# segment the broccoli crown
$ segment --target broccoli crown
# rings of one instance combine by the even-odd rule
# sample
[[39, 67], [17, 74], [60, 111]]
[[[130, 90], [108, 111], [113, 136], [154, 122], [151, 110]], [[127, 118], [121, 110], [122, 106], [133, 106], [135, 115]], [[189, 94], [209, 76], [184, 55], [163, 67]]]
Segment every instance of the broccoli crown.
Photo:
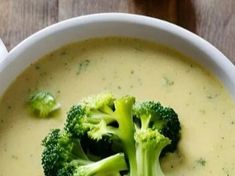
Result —
[[58, 172], [59, 168], [63, 168], [65, 165], [65, 163], [72, 161], [74, 158], [73, 150], [74, 146], [74, 144], [68, 135], [64, 133], [62, 133], [60, 129], [53, 129], [43, 141], [42, 146], [43, 144], [44, 148], [42, 155], [42, 163], [45, 175], [48, 176], [56, 176]]
[[[106, 141], [119, 141], [124, 152], [127, 153], [129, 160], [134, 161], [129, 163], [135, 168], [135, 157], [134, 130], [134, 126], [132, 112], [132, 108], [135, 102], [135, 98], [131, 96], [125, 96], [119, 99], [114, 98], [112, 94], [104, 94], [93, 97], [90, 97], [82, 101], [79, 105], [75, 106], [69, 111], [68, 116], [65, 127], [66, 130], [74, 136], [82, 136], [86, 135], [93, 140], [99, 141], [105, 138], [110, 140]], [[115, 149], [119, 147], [114, 146]]]
[[[127, 133], [128, 131], [133, 134], [134, 130], [134, 126], [132, 118], [132, 107], [134, 103], [135, 99], [133, 97], [127, 96], [120, 99], [115, 99], [111, 94], [107, 94], [103, 95], [100, 95], [96, 97], [90, 97], [82, 101], [81, 104], [72, 107], [68, 113], [67, 120], [65, 126], [65, 130], [70, 133], [74, 136], [80, 136], [88, 135], [91, 139], [99, 141], [105, 138], [108, 142], [113, 139], [120, 139], [125, 142], [130, 139], [132, 134]], [[129, 127], [131, 130], [126, 131]]]
[[111, 173], [114, 175], [120, 175], [119, 171], [127, 170], [127, 167], [124, 154], [119, 153], [114, 155], [109, 156], [103, 159], [98, 156], [93, 160], [88, 157], [87, 153], [85, 153], [81, 145], [80, 146], [80, 141], [64, 131], [62, 131], [59, 129], [53, 129], [43, 141], [42, 146], [43, 144], [44, 148], [42, 155], [42, 163], [44, 171], [45, 176], [86, 176], [101, 175], [107, 173]]
[[82, 136], [89, 131], [90, 136], [94, 139], [98, 139], [97, 140], [101, 139], [103, 134], [108, 134], [106, 130], [107, 130], [107, 125], [113, 121], [115, 120], [110, 115], [113, 111], [113, 98], [108, 94], [106, 95], [100, 95], [96, 97], [90, 97], [86, 99], [83, 100], [81, 104], [72, 107], [68, 113], [66, 122], [65, 129], [73, 135], [78, 136]]
[[145, 148], [149, 148], [154, 149], [159, 148], [159, 146], [165, 146], [171, 143], [170, 139], [161, 134], [156, 130], [148, 129], [144, 130], [137, 130], [135, 134], [135, 140], [137, 145], [142, 145], [144, 149]]
[[171, 152], [175, 150], [180, 137], [180, 124], [178, 119], [178, 115], [175, 113], [173, 109], [167, 107], [163, 107], [160, 103], [156, 103], [152, 101], [137, 103], [133, 109], [134, 118], [136, 123], [135, 124], [136, 130], [135, 134], [136, 150], [137, 166], [138, 164], [137, 173], [138, 176], [145, 175], [151, 176], [160, 175], [164, 175], [162, 171], [160, 166], [159, 157], [164, 155], [167, 152]]
[[60, 104], [58, 103], [57, 102], [54, 96], [50, 93], [46, 91], [39, 91], [31, 95], [28, 101], [29, 106], [32, 112], [33, 112], [40, 117], [46, 117], [51, 113], [59, 109], [60, 108]]
[[139, 123], [137, 123], [138, 128], [148, 129], [149, 128], [154, 130], [158, 130], [159, 134], [160, 133], [171, 140], [171, 142], [168, 146], [164, 148], [163, 154], [167, 152], [171, 152], [175, 151], [176, 148], [180, 138], [180, 128], [181, 130], [180, 124], [177, 113], [171, 108], [167, 107], [163, 107], [159, 102], [148, 101], [146, 102], [138, 103], [134, 108], [134, 115], [137, 119]]
[[122, 175], [127, 173], [131, 176], [147, 176], [164, 175], [161, 169], [159, 161], [159, 157], [164, 155], [167, 152], [171, 152], [175, 151], [180, 138], [180, 124], [177, 113], [172, 108], [164, 107], [160, 104], [152, 101], [142, 102], [135, 102], [135, 98], [131, 96], [125, 96], [117, 99], [111, 94], [104, 94], [85, 99], [80, 103], [72, 107], [68, 113], [64, 130], [54, 129], [43, 141], [44, 150], [42, 156], [42, 163], [44, 170], [46, 176], [99, 176], [103, 175], [116, 176]]
[[78, 137], [84, 134], [87, 129], [83, 129], [85, 128], [81, 125], [80, 125], [82, 120], [81, 120], [85, 115], [85, 108], [80, 105], [74, 105], [76, 106], [72, 106], [72, 107], [69, 112], [68, 111], [67, 118], [65, 128], [65, 130], [74, 136], [76, 136]]

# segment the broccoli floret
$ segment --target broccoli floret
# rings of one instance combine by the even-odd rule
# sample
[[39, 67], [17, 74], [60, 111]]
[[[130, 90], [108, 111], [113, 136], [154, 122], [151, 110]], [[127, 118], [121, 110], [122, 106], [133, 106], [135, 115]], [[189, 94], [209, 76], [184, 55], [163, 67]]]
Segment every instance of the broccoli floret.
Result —
[[67, 120], [66, 120], [67, 122], [65, 126], [65, 130], [68, 132], [70, 132], [70, 134], [76, 137], [81, 137], [84, 133], [84, 127], [79, 124], [81, 123], [80, 120], [86, 115], [85, 112], [85, 108], [80, 105], [74, 105], [76, 106], [72, 106], [72, 107], [68, 113], [67, 116]]
[[46, 117], [51, 113], [59, 109], [60, 108], [60, 104], [56, 101], [55, 97], [50, 93], [46, 91], [39, 91], [31, 95], [28, 101], [28, 104], [32, 112], [39, 116], [40, 117]]
[[84, 149], [87, 153], [91, 153], [101, 157], [106, 157], [116, 153], [120, 151], [120, 149], [116, 146], [118, 145], [113, 146], [113, 143], [109, 136], [104, 136], [98, 140], [93, 138], [89, 138], [87, 133], [88, 129], [84, 129], [84, 125], [80, 125], [82, 122], [79, 121], [84, 117], [86, 112], [85, 107], [80, 105], [76, 105], [71, 108], [67, 115], [67, 122], [65, 128], [65, 130], [73, 136], [82, 139], [81, 143]]
[[178, 116], [172, 108], [163, 107], [160, 103], [156, 103], [151, 101], [136, 103], [134, 97], [130, 96], [126, 96], [116, 99], [112, 94], [103, 94], [95, 97], [90, 97], [82, 101], [77, 105], [72, 107], [67, 116], [65, 127], [63, 132], [55, 130], [50, 133], [43, 143], [45, 147], [43, 154], [43, 164], [45, 173], [49, 174], [45, 176], [86, 176], [93, 175], [97, 176], [106, 175], [114, 176], [119, 175], [142, 176], [162, 176], [164, 175], [161, 169], [159, 158], [164, 156], [165, 153], [175, 151], [180, 138], [180, 124]]
[[65, 167], [68, 163], [72, 162], [76, 159], [77, 164], [78, 163], [85, 163], [90, 162], [84, 152], [82, 148], [78, 139], [71, 138], [71, 137], [68, 133], [63, 132], [59, 129], [53, 129], [43, 141], [42, 144], [44, 148], [42, 155], [42, 163], [45, 175], [48, 176], [55, 176], [58, 174], [58, 170], [61, 168]]
[[160, 155], [162, 151], [166, 146], [170, 144], [170, 139], [160, 134], [157, 130], [147, 129], [140, 129], [142, 130], [137, 130], [135, 134], [136, 147], [136, 151], [137, 171], [137, 176], [162, 176], [164, 175], [161, 169], [159, 159]]
[[[121, 144], [123, 151], [127, 154], [129, 162], [130, 168], [130, 172], [136, 172], [135, 144], [134, 139], [134, 126], [132, 112], [132, 108], [135, 102], [135, 98], [131, 96], [126, 96], [119, 99], [115, 99], [112, 94], [103, 94], [95, 97], [90, 97], [82, 101], [81, 105], [74, 106], [68, 114], [68, 117], [65, 129], [74, 135], [80, 136], [86, 134], [91, 138], [98, 141], [102, 139], [105, 136], [115, 141], [118, 140]], [[135, 175], [135, 173], [132, 174]]]
[[180, 132], [181, 128], [177, 113], [171, 108], [169, 107], [164, 107], [158, 102], [149, 101], [147, 102], [136, 103], [136, 104], [133, 109], [134, 109], [134, 116], [139, 122], [137, 126], [140, 128], [158, 130], [158, 132], [167, 137], [171, 140], [171, 144], [167, 145], [164, 149], [162, 153], [162, 155], [163, 155], [168, 152], [174, 152], [180, 139]]
[[93, 161], [88, 158], [81, 145], [79, 139], [73, 137], [69, 134], [65, 132], [58, 129], [53, 129], [43, 141], [44, 149], [42, 155], [42, 163], [45, 175], [46, 176], [93, 176], [104, 175], [104, 173], [110, 173], [110, 176], [115, 175], [120, 175], [119, 172], [127, 169], [127, 167], [124, 155], [119, 153], [97, 161]]
[[171, 152], [175, 150], [180, 137], [180, 124], [178, 119], [178, 115], [175, 113], [173, 109], [163, 107], [160, 103], [150, 102], [145, 102], [137, 104], [134, 108], [134, 115], [138, 122], [136, 125], [135, 139], [136, 145], [136, 154], [138, 169], [138, 176], [144, 175], [153, 176], [160, 175], [158, 176], [164, 175], [161, 169], [159, 161], [160, 156], [166, 152]]

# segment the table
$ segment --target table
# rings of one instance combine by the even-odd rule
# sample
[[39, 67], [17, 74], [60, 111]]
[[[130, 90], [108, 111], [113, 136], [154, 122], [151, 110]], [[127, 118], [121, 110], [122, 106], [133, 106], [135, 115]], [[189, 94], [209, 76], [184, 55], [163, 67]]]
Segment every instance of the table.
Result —
[[224, 53], [235, 64], [235, 0], [0, 0], [0, 37], [4, 42], [9, 50], [31, 34], [49, 25], [68, 18], [87, 14], [105, 12], [125, 12], [145, 15], [162, 19], [175, 23], [199, 35], [209, 41]]

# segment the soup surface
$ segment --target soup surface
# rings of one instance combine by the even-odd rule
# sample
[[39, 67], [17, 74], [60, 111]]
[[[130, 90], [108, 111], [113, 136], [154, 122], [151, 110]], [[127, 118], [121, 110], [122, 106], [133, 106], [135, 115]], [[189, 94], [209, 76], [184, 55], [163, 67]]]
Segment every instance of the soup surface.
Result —
[[[129, 94], [137, 97], [138, 100], [153, 100], [160, 101], [163, 105], [173, 107], [178, 114], [182, 125], [182, 138], [180, 142], [178, 151], [163, 158], [161, 162], [164, 172], [170, 176], [210, 176], [231, 176], [235, 174], [235, 104], [219, 81], [209, 73], [186, 57], [168, 48], [141, 40], [124, 38], [105, 38], [103, 39], [94, 39], [68, 45], [46, 56], [34, 63], [21, 74], [9, 88], [0, 100], [0, 176], [25, 176], [30, 175], [39, 176], [43, 175], [41, 164], [41, 141], [52, 128], [61, 128], [65, 120], [66, 113], [72, 105], [77, 103], [81, 98], [103, 92], [111, 92], [118, 96]], [[54, 94], [62, 106], [61, 110], [51, 118], [36, 118], [27, 110], [26, 101], [30, 94], [37, 90], [46, 90]]]

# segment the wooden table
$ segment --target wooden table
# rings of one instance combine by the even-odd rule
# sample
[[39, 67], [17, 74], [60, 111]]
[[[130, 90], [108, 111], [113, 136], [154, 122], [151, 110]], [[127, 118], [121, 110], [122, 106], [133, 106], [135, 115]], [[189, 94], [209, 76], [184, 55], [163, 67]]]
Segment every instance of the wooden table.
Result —
[[166, 20], [179, 25], [201, 36], [210, 42], [218, 48], [235, 63], [235, 0], [0, 0], [0, 37], [6, 45], [8, 49], [12, 48], [25, 38], [31, 34], [49, 25], [68, 18], [81, 15], [103, 12], [126, 12], [146, 15]]

